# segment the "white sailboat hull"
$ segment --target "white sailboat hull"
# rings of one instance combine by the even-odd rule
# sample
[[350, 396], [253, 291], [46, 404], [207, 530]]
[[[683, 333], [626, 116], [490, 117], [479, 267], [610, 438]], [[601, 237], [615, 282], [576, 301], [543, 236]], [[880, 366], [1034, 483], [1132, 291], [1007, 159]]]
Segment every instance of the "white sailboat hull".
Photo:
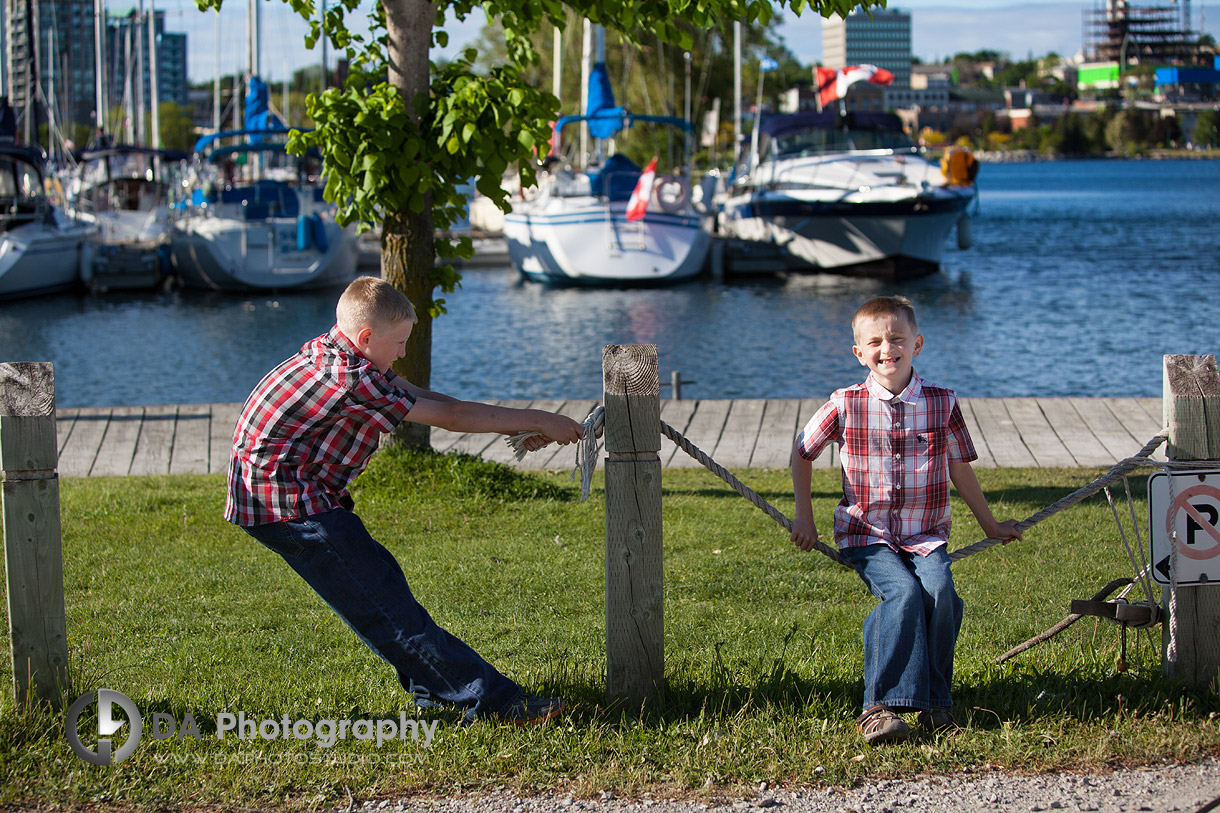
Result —
[[698, 275], [706, 263], [711, 237], [698, 215], [649, 211], [642, 220], [630, 222], [625, 217], [626, 203], [607, 203], [592, 197], [548, 197], [519, 205], [504, 220], [504, 236], [512, 263], [524, 277], [538, 281], [562, 284], [639, 284], [680, 282]]
[[186, 286], [216, 290], [274, 290], [309, 288], [345, 284], [355, 277], [357, 254], [356, 238], [332, 221], [323, 221], [327, 246], [323, 251], [316, 244], [302, 250], [298, 245], [298, 218], [271, 218], [255, 221], [244, 221], [222, 217], [193, 216], [182, 219], [173, 224], [170, 234], [171, 255], [174, 270]]
[[0, 298], [11, 298], [66, 290], [76, 286], [81, 279], [82, 262], [87, 260], [85, 246], [92, 232], [90, 227], [68, 222], [58, 224], [30, 223], [13, 228], [0, 235]]

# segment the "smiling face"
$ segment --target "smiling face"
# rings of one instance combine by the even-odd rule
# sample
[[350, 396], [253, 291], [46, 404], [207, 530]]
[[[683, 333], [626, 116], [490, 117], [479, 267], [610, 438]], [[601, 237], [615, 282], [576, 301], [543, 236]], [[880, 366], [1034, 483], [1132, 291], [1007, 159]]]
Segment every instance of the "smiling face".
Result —
[[854, 327], [855, 344], [852, 351], [863, 366], [868, 367], [875, 379], [893, 394], [900, 394], [910, 382], [914, 357], [918, 356], [922, 348], [923, 339], [903, 313], [883, 313], [878, 315], [860, 317]]
[[393, 362], [405, 355], [405, 346], [414, 326], [414, 321], [409, 319], [379, 324], [361, 326], [352, 339], [360, 353], [383, 373], [388, 372]]

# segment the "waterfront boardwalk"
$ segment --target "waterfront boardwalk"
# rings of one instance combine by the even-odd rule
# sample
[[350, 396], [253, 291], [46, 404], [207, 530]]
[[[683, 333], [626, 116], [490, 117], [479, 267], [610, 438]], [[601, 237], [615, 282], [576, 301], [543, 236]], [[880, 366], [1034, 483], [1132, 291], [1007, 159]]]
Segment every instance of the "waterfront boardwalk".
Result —
[[[979, 467], [1107, 467], [1134, 454], [1162, 428], [1160, 398], [963, 398], [960, 403], [977, 450]], [[60, 477], [222, 473], [226, 470], [233, 430], [242, 404], [236, 403], [63, 409], [56, 411]], [[727, 469], [786, 469], [793, 437], [824, 400], [813, 399], [740, 399], [736, 400], [661, 400], [661, 418]], [[434, 429], [431, 442], [438, 451], [459, 451], [529, 469], [569, 470], [575, 462], [574, 447], [548, 447], [516, 463], [500, 435], [462, 435]], [[582, 421], [598, 403], [593, 400], [492, 402], [557, 411]], [[688, 468], [700, 465], [663, 437], [660, 454], [663, 467]], [[814, 464], [822, 468], [838, 466], [837, 451], [831, 447]], [[1159, 450], [1154, 459], [1165, 459]]]

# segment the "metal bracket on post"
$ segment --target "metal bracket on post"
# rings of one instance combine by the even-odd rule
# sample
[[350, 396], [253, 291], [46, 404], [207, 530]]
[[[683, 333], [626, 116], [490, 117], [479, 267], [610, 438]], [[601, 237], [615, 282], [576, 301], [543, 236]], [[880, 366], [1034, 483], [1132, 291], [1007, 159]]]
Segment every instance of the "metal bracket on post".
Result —
[[635, 706], [661, 698], [664, 688], [662, 525], [661, 518], [660, 409], [657, 349], [655, 345], [609, 345], [603, 351], [605, 423], [605, 528], [607, 693], [613, 697], [625, 697]]
[[58, 450], [56, 438], [53, 365], [48, 362], [0, 363], [0, 477], [11, 646], [15, 700], [18, 707], [34, 699], [59, 706], [70, 689], [67, 654], [58, 478]]

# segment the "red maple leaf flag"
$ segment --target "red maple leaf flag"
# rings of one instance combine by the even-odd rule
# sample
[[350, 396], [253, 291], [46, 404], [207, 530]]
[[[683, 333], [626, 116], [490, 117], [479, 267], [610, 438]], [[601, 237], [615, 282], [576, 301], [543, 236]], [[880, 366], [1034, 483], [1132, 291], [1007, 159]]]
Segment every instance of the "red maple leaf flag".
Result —
[[656, 171], [657, 158], [654, 157], [641, 175], [627, 205], [625, 218], [629, 221], [637, 221], [643, 219], [646, 213], [648, 202], [651, 197]]
[[834, 101], [844, 97], [850, 85], [860, 81], [867, 81], [874, 84], [889, 85], [895, 80], [893, 74], [887, 70], [871, 65], [857, 65], [838, 69], [819, 67], [815, 68], [820, 101], [824, 108]]

